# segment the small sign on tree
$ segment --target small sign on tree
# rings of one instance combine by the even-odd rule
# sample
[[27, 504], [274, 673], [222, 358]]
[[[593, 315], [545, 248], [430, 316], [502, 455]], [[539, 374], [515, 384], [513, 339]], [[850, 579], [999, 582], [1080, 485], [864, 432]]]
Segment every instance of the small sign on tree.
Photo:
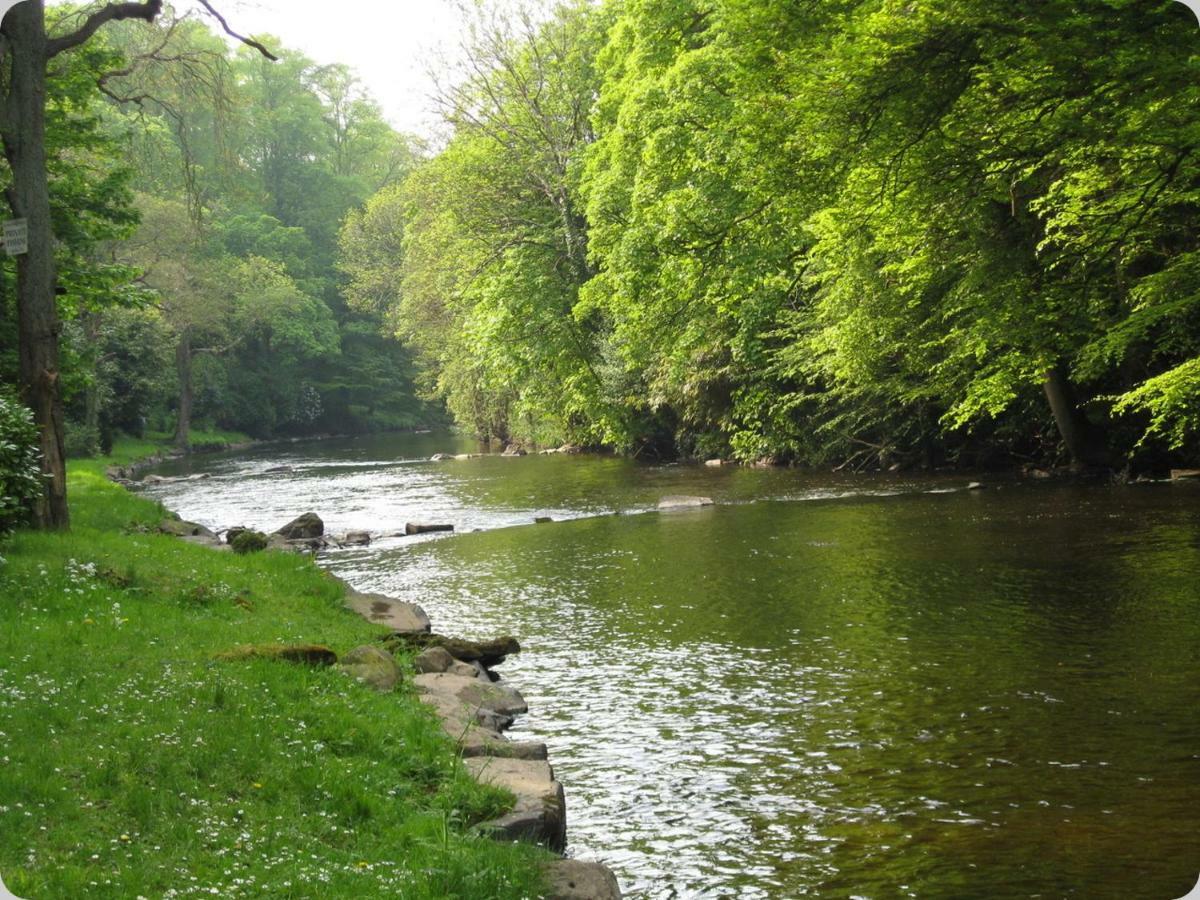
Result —
[[8, 256], [13, 256], [28, 253], [28, 237], [27, 220], [23, 218], [7, 220], [3, 222], [3, 236], [5, 249]]

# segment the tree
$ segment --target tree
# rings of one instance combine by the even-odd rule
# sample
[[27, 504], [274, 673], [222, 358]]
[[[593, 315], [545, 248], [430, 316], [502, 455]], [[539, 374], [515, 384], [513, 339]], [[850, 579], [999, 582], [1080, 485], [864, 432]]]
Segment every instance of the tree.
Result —
[[[85, 43], [108, 22], [130, 19], [152, 22], [162, 11], [162, 0], [106, 4], [85, 17], [75, 29], [54, 37], [47, 33], [44, 0], [25, 0], [10, 9], [0, 26], [0, 64], [6, 64], [4, 91], [0, 92], [0, 140], [13, 177], [7, 192], [13, 216], [27, 220], [29, 250], [18, 259], [18, 301], [19, 387], [23, 401], [31, 407], [39, 432], [43, 471], [46, 476], [46, 493], [35, 505], [33, 516], [34, 527], [61, 529], [69, 527], [66, 487], [63, 410], [60, 380], [59, 339], [61, 329], [56, 306], [56, 277], [47, 172], [45, 107], [47, 64], [56, 56]], [[200, 3], [225, 24], [206, 0]], [[247, 39], [242, 39], [266, 54], [266, 49]]]
[[488, 439], [595, 440], [600, 434], [602, 387], [596, 368], [595, 323], [575, 314], [579, 289], [589, 276], [586, 225], [577, 193], [579, 155], [590, 139], [588, 112], [596, 89], [593, 61], [603, 35], [602, 15], [585, 2], [558, 5], [541, 17], [522, 11], [510, 17], [484, 15], [467, 34], [464, 70], [438, 97], [443, 116], [455, 134], [444, 151], [408, 176], [402, 190], [385, 190], [370, 201], [362, 215], [351, 216], [342, 232], [342, 268], [350, 274], [349, 299], [363, 310], [385, 307], [399, 334], [414, 347], [429, 393], [446, 401], [460, 421]]

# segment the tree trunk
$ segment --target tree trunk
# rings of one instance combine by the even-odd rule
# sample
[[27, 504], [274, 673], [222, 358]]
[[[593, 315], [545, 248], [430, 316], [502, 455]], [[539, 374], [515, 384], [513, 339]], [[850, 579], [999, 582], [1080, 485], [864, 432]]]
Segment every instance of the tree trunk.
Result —
[[9, 85], [0, 135], [13, 180], [6, 192], [13, 217], [27, 219], [28, 252], [17, 257], [17, 295], [19, 355], [19, 387], [22, 399], [31, 409], [40, 435], [41, 465], [46, 478], [46, 489], [33, 508], [33, 524], [42, 529], [68, 529], [63, 414], [59, 374], [59, 323], [56, 302], [56, 286], [45, 149], [46, 38], [42, 0], [26, 0], [10, 9], [3, 23], [11, 62]]
[[1047, 398], [1059, 432], [1071, 458], [1073, 467], [1080, 468], [1108, 466], [1110, 462], [1106, 449], [1093, 428], [1079, 409], [1072, 385], [1069, 380], [1057, 366], [1045, 371], [1044, 391]]
[[190, 335], [186, 329], [181, 336], [176, 349], [176, 363], [179, 382], [179, 398], [177, 422], [174, 438], [175, 447], [187, 451], [190, 445], [190, 422], [192, 414], [193, 400], [192, 371], [193, 353], [190, 340]]

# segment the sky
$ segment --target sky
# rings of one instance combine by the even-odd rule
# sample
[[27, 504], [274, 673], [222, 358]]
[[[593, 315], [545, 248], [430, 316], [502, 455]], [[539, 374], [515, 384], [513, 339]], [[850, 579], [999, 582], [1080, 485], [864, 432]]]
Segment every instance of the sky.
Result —
[[[463, 20], [453, 0], [213, 0], [213, 6], [223, 14], [232, 29], [243, 34], [274, 33], [287, 48], [298, 50], [321, 64], [340, 62], [350, 65], [379, 104], [388, 120], [398, 129], [430, 137], [438, 123], [428, 98], [434, 86], [428, 70], [442, 57], [454, 57]], [[178, 8], [188, 4], [177, 0]], [[218, 24], [208, 19], [216, 31]]]

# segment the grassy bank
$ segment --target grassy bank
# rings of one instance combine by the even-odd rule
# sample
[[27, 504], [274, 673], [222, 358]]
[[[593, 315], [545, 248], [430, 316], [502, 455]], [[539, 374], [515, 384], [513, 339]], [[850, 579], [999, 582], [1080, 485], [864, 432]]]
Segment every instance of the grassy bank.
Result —
[[0, 544], [0, 830], [0, 873], [10, 890], [26, 898], [239, 896], [300, 897], [536, 897], [536, 861], [547, 857], [535, 848], [499, 844], [471, 834], [469, 827], [502, 809], [506, 798], [469, 780], [432, 719], [408, 692], [379, 695], [334, 671], [272, 661], [217, 662], [213, 656], [240, 643], [325, 642], [340, 653], [374, 638], [380, 629], [340, 609], [341, 587], [305, 558], [271, 552], [245, 557], [219, 553], [151, 532], [163, 510], [107, 482], [101, 473], [111, 459], [73, 465], [70, 480], [73, 532], [66, 534], [19, 533]]
[[[120, 434], [115, 441], [111, 452], [107, 456], [88, 459], [72, 459], [70, 467], [75, 470], [102, 471], [108, 465], [126, 465], [159, 453], [174, 450], [172, 435], [165, 432], [148, 431], [140, 438]], [[190, 432], [190, 446], [201, 449], [250, 442], [250, 438], [242, 433], [215, 429], [196, 430]]]

